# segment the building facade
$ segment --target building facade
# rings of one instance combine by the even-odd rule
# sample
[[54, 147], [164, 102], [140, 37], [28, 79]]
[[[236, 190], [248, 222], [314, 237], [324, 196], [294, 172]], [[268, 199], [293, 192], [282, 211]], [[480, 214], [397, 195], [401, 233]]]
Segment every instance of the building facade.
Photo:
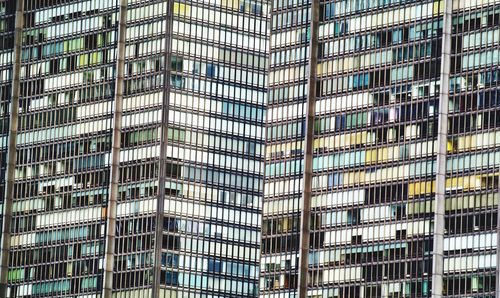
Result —
[[253, 0], [0, 0], [0, 194], [2, 235], [0, 245], [0, 297], [330, 297], [495, 297], [496, 284], [500, 154], [500, 0], [303, 0], [270, 2]]
[[382, 0], [288, 1], [274, 0], [271, 11], [271, 39], [264, 208], [260, 290], [263, 297], [495, 297], [499, 171], [499, 69], [499, 0], [442, 0], [430, 1]]
[[262, 196], [263, 192], [264, 132], [268, 37], [267, 2], [258, 1], [69, 0], [0, 0], [1, 150], [2, 235], [0, 283], [1, 297], [254, 297], [258, 295]]

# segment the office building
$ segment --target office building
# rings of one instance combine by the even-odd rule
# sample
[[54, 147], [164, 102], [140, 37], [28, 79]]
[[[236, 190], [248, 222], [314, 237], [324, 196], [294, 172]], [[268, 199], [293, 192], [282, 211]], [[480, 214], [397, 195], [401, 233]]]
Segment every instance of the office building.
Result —
[[496, 284], [500, 154], [500, 0], [296, 0], [292, 1], [222, 0], [0, 0], [0, 192], [2, 232], [0, 246], [0, 296], [10, 297], [308, 297], [495, 297]]
[[176, 1], [136, 0], [10, 0], [0, 1], [1, 141], [1, 181], [3, 218], [0, 287], [2, 297], [254, 297], [258, 295], [261, 215], [263, 187], [264, 128], [268, 37], [267, 2], [252, 0]]
[[267, 134], [263, 235], [261, 269], [261, 297], [466, 297], [494, 297], [497, 247], [497, 219], [500, 164], [499, 75], [500, 0], [448, 0], [428, 1], [384, 0], [288, 1], [274, 0], [271, 12], [271, 39]]

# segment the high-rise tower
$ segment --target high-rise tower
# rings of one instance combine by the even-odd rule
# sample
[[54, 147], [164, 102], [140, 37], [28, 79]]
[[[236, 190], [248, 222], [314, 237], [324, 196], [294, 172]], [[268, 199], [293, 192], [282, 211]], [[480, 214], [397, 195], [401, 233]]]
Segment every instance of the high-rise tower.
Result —
[[0, 0], [0, 200], [1, 206], [0, 297], [301, 297], [495, 297], [496, 282], [500, 164], [500, 0], [298, 0], [294, 1], [222, 0]]
[[498, 155], [499, 107], [499, 0], [386, 1], [350, 0], [328, 1], [312, 0], [308, 2], [275, 0], [272, 7], [271, 62], [267, 123], [268, 127], [263, 231], [261, 292], [263, 297], [447, 297], [493, 297], [495, 288], [499, 163]]
[[264, 127], [267, 63], [267, 3], [254, 0], [230, 1], [48, 0], [0, 1], [2, 125], [1, 185], [4, 219], [2, 241], [1, 296], [16, 297], [255, 297], [258, 292], [260, 232], [263, 184]]

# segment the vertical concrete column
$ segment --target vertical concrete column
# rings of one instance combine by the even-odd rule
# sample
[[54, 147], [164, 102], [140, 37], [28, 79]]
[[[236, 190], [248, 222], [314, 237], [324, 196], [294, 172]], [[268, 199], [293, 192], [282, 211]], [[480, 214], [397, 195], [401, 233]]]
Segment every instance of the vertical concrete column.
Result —
[[166, 170], [166, 162], [167, 160], [166, 151], [168, 136], [168, 120], [170, 97], [170, 84], [171, 62], [171, 54], [172, 48], [171, 44], [173, 20], [173, 5], [174, 1], [167, 1], [165, 37], [164, 60], [165, 62], [163, 74], [163, 103], [161, 121], [161, 135], [160, 146], [159, 169], [159, 184], [158, 188], [155, 231], [154, 264], [154, 278], [152, 292], [152, 297], [156, 298], [160, 297], [161, 254], [162, 247], [164, 211]]
[[119, 22], [117, 48], [116, 69], [115, 94], [113, 108], [112, 141], [111, 158], [110, 181], [108, 196], [106, 231], [105, 253], [104, 258], [104, 272], [102, 294], [104, 298], [112, 298], [115, 245], [116, 225], [117, 199], [118, 195], [120, 158], [122, 123], [123, 101], [124, 84], [126, 25], [127, 13], [127, 0], [120, 0], [119, 13]]
[[21, 55], [22, 41], [22, 32], [24, 24], [24, 0], [18, 0], [16, 4], [15, 21], [14, 36], [13, 63], [10, 111], [7, 160], [6, 171], [6, 184], [3, 208], [2, 234], [0, 246], [0, 297], [7, 297], [8, 272], [9, 266], [9, 256], [11, 236], [12, 207], [15, 176], [17, 135], [19, 110], [20, 88]]
[[309, 48], [309, 59], [308, 88], [306, 108], [306, 133], [303, 146], [304, 158], [304, 163], [301, 208], [300, 234], [299, 253], [298, 292], [298, 297], [303, 298], [307, 297], [308, 278], [308, 261], [310, 237], [311, 194], [312, 190], [312, 173], [313, 151], [314, 128], [316, 96], [317, 67], [319, 15], [319, 0], [311, 0], [311, 7], [310, 35]]
[[451, 53], [452, 10], [452, 0], [446, 0], [442, 2], [444, 6], [442, 46], [440, 78], [439, 106], [438, 123], [437, 150], [437, 166], [435, 192], [434, 219], [434, 231], [432, 273], [432, 298], [438, 298], [442, 297], [443, 287], [443, 253], [444, 231], [445, 195], [446, 166], [447, 144], [448, 118], [449, 90], [450, 67]]

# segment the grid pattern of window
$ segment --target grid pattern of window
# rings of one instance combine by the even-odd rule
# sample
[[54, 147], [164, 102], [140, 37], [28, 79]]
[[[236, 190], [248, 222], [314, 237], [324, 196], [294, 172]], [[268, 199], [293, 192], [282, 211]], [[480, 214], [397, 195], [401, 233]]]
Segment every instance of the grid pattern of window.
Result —
[[[12, 62], [13, 60], [14, 38], [15, 3], [9, 2], [0, 2], [0, 203], [1, 205], [0, 212], [3, 212], [6, 181], [6, 168], [8, 149], [8, 137], [10, 125], [10, 103], [12, 92], [12, 71], [13, 67]], [[3, 224], [3, 215], [0, 221], [0, 225]]]
[[106, 226], [106, 196], [109, 173], [110, 132], [112, 109], [115, 58], [114, 47], [116, 32], [116, 1], [102, 1], [83, 1], [62, 3], [58, 1], [24, 1], [24, 27], [22, 33], [21, 72], [17, 150], [12, 210], [10, 253], [8, 277], [9, 287], [7, 295], [14, 297], [29, 295], [59, 297], [74, 294], [99, 292], [102, 274], [103, 237]]
[[[498, 138], [497, 118], [499, 46], [499, 0], [463, 1], [430, 0], [426, 1], [386, 0], [374, 1], [336, 0], [320, 2], [320, 19], [318, 48], [312, 169], [313, 173], [309, 240], [304, 245], [308, 247], [308, 297], [427, 297], [431, 295], [432, 279], [443, 282], [443, 287], [433, 289], [451, 297], [493, 297], [495, 286], [499, 162], [496, 150]], [[311, 3], [274, 1], [272, 10], [271, 61], [267, 126], [266, 170], [261, 271], [262, 297], [287, 297], [296, 295], [299, 248], [299, 238], [300, 206], [308, 205], [301, 203], [304, 167], [305, 99], [306, 82], [308, 51], [300, 52], [295, 36], [303, 23], [306, 39], [313, 25], [304, 18]], [[441, 260], [444, 266], [431, 268]]]
[[260, 251], [260, 232], [263, 185], [264, 128], [268, 37], [267, 2], [252, 0], [238, 0], [206, 1], [173, 2], [172, 49], [170, 63], [170, 89], [168, 119], [167, 162], [165, 169], [165, 211], [162, 253], [161, 286], [166, 297], [172, 297], [173, 290], [178, 295], [197, 297], [201, 292], [214, 296], [248, 297], [257, 295]]
[[444, 267], [443, 294], [448, 297], [495, 297], [495, 275], [497, 252], [497, 229], [500, 158], [499, 146], [500, 138], [500, 67], [500, 1], [489, 1], [472, 2], [454, 1], [451, 30], [451, 57], [449, 111], [446, 170], [444, 232]]
[[9, 268], [8, 275], [9, 288], [7, 293], [8, 297], [37, 296], [63, 297], [71, 294], [98, 293], [101, 285], [107, 193], [109, 176], [109, 155], [111, 147], [111, 127], [117, 24], [117, 6], [114, 0], [94, 1], [24, 1], [24, 27], [22, 33], [21, 70], [17, 155], [13, 196]]
[[500, 153], [500, 0], [301, 0], [268, 2], [261, 0], [0, 0], [0, 201], [2, 209], [2, 236], [0, 278], [0, 297], [258, 297], [298, 297], [304, 279], [307, 297], [428, 297], [433, 294], [449, 297], [494, 297], [497, 259]]
[[151, 296], [155, 274], [155, 259], [156, 227], [163, 227], [156, 224], [158, 207], [159, 171], [163, 102], [165, 92], [164, 88], [167, 11], [167, 3], [163, 1], [128, 1], [126, 17], [125, 50], [124, 56], [125, 62], [124, 69], [122, 117], [121, 126], [117, 201], [114, 270], [112, 287], [117, 297], [140, 296]]
[[309, 275], [310, 295], [314, 297], [424, 297], [429, 296], [433, 245], [432, 237], [433, 203], [435, 192], [436, 157], [435, 152], [437, 137], [437, 107], [439, 96], [442, 32], [442, 2], [434, 1], [322, 1], [320, 5], [320, 33], [319, 40], [320, 54], [314, 135], [313, 179], [311, 205], [311, 227]]
[[[268, 7], [265, 1], [248, 0], [182, 1], [150, 0], [143, 1], [91, 0], [24, 0], [21, 59], [21, 93], [13, 201], [10, 249], [7, 276], [7, 297], [35, 297], [102, 296], [105, 275], [105, 249], [112, 266], [112, 297], [256, 297], [258, 288], [264, 165], [264, 126], [268, 60]], [[6, 151], [9, 119], [8, 106], [11, 79], [15, 1], [0, 1], [0, 21], [3, 44], [1, 49], [2, 93], [2, 152]], [[109, 205], [110, 181], [117, 174], [116, 206]], [[123, 56], [118, 57], [119, 26], [126, 23]], [[122, 114], [117, 118], [116, 86], [123, 86]], [[125, 60], [123, 75], [116, 73], [121, 58]], [[105, 243], [106, 239], [114, 239], [114, 248]], [[110, 225], [109, 215], [116, 217], [116, 224]], [[0, 157], [4, 174], [5, 156]], [[112, 165], [117, 165], [118, 172], [110, 171]]]
[[263, 212], [262, 241], [261, 277], [260, 289], [262, 297], [269, 297], [273, 293], [286, 297], [295, 297], [298, 284], [299, 254], [300, 200], [302, 195], [303, 147], [305, 132], [305, 118], [308, 89], [307, 74], [310, 34], [309, 24], [310, 4], [306, 1], [274, 1], [271, 16], [271, 40], [269, 86], [266, 123], [267, 127], [265, 188], [265, 195]]

